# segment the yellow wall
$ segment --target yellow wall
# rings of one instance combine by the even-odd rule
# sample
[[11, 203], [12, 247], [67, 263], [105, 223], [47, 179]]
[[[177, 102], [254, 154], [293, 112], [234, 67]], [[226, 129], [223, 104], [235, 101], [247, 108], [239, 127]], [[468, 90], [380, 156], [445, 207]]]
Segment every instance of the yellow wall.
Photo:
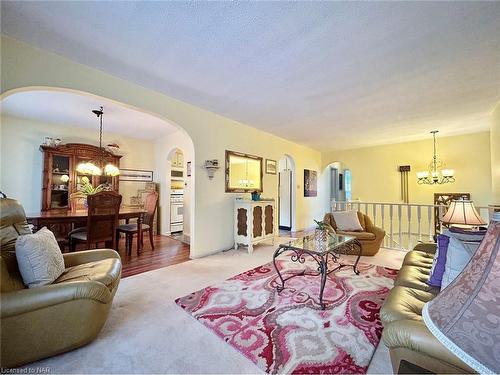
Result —
[[491, 162], [492, 184], [492, 199], [491, 203], [496, 205], [500, 205], [500, 103], [498, 103], [492, 115], [491, 132]]
[[483, 206], [490, 204], [492, 199], [491, 176], [490, 139], [489, 132], [482, 132], [458, 136], [437, 138], [437, 153], [447, 166], [455, 170], [456, 178], [456, 183], [435, 186], [425, 185], [418, 185], [416, 181], [416, 171], [426, 170], [432, 156], [432, 137], [427, 140], [340, 151], [330, 152], [323, 155], [324, 168], [331, 162], [340, 161], [352, 171], [352, 199], [358, 199], [369, 202], [400, 202], [400, 174], [397, 166], [404, 165], [411, 165], [411, 171], [409, 177], [409, 195], [411, 203], [432, 204], [434, 193], [459, 192], [469, 192], [476, 205]]
[[[233, 210], [235, 194], [224, 193], [224, 174], [223, 167], [226, 149], [278, 160], [285, 154], [292, 156], [296, 166], [297, 195], [295, 228], [299, 229], [312, 226], [314, 218], [320, 218], [324, 210], [321, 196], [310, 198], [303, 197], [303, 169], [321, 171], [321, 153], [210, 112], [113, 76], [46, 51], [41, 50], [6, 36], [2, 36], [1, 73], [1, 83], [2, 93], [22, 88], [35, 86], [64, 88], [82, 91], [114, 100], [129, 106], [143, 110], [178, 125], [187, 132], [193, 141], [195, 152], [193, 166], [195, 170], [193, 207], [194, 215], [191, 219], [191, 257], [203, 256], [233, 247]], [[276, 198], [278, 185], [277, 176], [265, 174], [263, 184], [264, 189], [263, 196]], [[203, 166], [206, 159], [218, 159], [222, 167], [210, 181]]]
[[[0, 161], [1, 170], [0, 177], [1, 189], [7, 196], [16, 198], [22, 202], [26, 212], [30, 213], [39, 212], [41, 203], [41, 192], [43, 161], [43, 155], [39, 148], [45, 137], [60, 138], [66, 143], [85, 143], [97, 145], [96, 134], [95, 130], [55, 125], [2, 115], [1, 119], [2, 125], [0, 135], [1, 147], [2, 151]], [[124, 168], [154, 170], [154, 156], [153, 143], [111, 133], [104, 133], [105, 144], [110, 143], [116, 143], [120, 145], [120, 149], [124, 154], [120, 161], [120, 167]], [[120, 192], [123, 197], [123, 204], [130, 204], [130, 197], [136, 195], [138, 190], [144, 188], [144, 183], [123, 181], [120, 184]]]

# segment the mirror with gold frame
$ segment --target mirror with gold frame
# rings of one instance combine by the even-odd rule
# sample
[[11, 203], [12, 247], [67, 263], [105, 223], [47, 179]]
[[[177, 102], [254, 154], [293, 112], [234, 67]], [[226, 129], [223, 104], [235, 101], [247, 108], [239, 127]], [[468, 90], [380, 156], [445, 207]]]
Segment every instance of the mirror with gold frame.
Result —
[[263, 190], [262, 184], [263, 174], [263, 158], [256, 156], [230, 151], [226, 150], [226, 171], [225, 192], [262, 192]]

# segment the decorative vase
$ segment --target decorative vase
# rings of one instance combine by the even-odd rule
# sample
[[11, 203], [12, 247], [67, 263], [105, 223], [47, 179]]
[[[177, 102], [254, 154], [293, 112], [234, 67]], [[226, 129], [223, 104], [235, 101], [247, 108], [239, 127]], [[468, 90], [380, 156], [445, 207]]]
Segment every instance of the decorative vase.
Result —
[[328, 238], [328, 231], [325, 229], [315, 229], [314, 237], [317, 242], [326, 242]]
[[259, 201], [260, 199], [260, 193], [256, 191], [254, 192], [252, 192], [251, 195], [253, 201]]
[[328, 231], [325, 229], [315, 229], [314, 237], [315, 247], [317, 251], [325, 251], [327, 247], [328, 241]]

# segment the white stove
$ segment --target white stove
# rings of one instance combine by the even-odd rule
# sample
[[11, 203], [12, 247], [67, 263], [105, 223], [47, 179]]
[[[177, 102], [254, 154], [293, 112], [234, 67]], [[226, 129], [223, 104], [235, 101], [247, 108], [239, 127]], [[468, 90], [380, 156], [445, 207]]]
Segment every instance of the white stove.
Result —
[[183, 232], [183, 206], [184, 198], [182, 189], [172, 189], [170, 196], [170, 229], [171, 233], [179, 232]]

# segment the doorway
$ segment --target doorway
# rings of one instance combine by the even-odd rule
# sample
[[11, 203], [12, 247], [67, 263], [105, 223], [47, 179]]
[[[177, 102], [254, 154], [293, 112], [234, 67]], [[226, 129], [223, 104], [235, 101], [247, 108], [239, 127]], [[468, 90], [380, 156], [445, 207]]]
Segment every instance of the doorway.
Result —
[[165, 177], [168, 179], [167, 186], [170, 186], [169, 195], [169, 206], [170, 210], [169, 221], [169, 231], [172, 238], [185, 242], [184, 229], [184, 218], [185, 180], [184, 157], [183, 150], [176, 148], [170, 152], [168, 159], [170, 162], [170, 173]]
[[293, 188], [295, 183], [295, 164], [293, 159], [289, 155], [285, 155], [282, 159], [280, 159], [278, 164], [279, 172], [278, 200], [279, 214], [279, 229], [282, 230], [291, 231], [295, 229], [294, 217], [295, 209], [295, 189]]
[[326, 167], [327, 178], [328, 184], [329, 196], [328, 209], [331, 209], [332, 205], [332, 202], [343, 202], [352, 200], [352, 182], [351, 172], [344, 163], [340, 162], [333, 162]]

